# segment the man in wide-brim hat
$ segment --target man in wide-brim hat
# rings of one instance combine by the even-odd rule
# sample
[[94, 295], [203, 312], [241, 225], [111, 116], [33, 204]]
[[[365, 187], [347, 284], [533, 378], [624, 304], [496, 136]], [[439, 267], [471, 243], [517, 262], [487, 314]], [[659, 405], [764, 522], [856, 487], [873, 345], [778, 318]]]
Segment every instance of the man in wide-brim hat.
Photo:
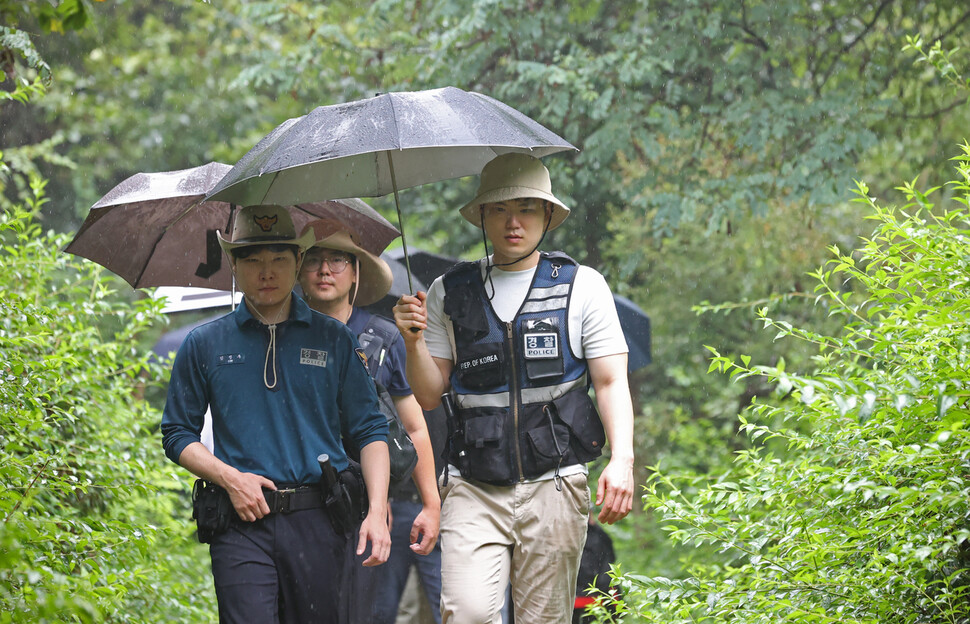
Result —
[[[316, 313], [292, 293], [304, 250], [314, 242], [311, 234], [297, 236], [289, 213], [281, 206], [251, 206], [237, 212], [230, 237], [218, 236], [245, 301], [233, 312], [190, 331], [176, 355], [161, 427], [166, 455], [205, 481], [196, 491], [214, 493], [210, 505], [196, 508], [200, 538], [210, 542], [210, 553], [221, 622], [335, 622], [344, 549], [372, 547], [365, 565], [378, 565], [387, 559], [390, 542], [385, 516], [388, 475], [387, 425], [355, 338], [343, 324]], [[349, 464], [341, 439], [342, 433], [361, 448], [361, 464], [369, 495], [369, 512], [357, 536], [337, 534], [324, 508], [318, 455], [327, 454], [338, 472]], [[199, 441], [206, 409], [212, 409], [213, 452]], [[208, 522], [213, 514], [226, 522]]]
[[[418, 460], [412, 475], [419, 496], [418, 500], [406, 500], [400, 495], [390, 500], [393, 521], [391, 554], [386, 564], [376, 568], [363, 568], [351, 557], [345, 566], [344, 605], [350, 623], [393, 624], [411, 562], [415, 561], [428, 594], [437, 604], [440, 587], [440, 550], [437, 546], [440, 514], [440, 502], [435, 475], [435, 461], [424, 415], [406, 380], [404, 344], [393, 322], [361, 308], [376, 302], [386, 295], [392, 284], [391, 270], [385, 261], [362, 247], [358, 233], [337, 220], [321, 219], [309, 223], [304, 231], [311, 232], [316, 242], [306, 252], [299, 279], [304, 298], [311, 308], [347, 324], [365, 351], [368, 367], [373, 377], [388, 391], [398, 415], [417, 451]], [[404, 487], [392, 485], [391, 490], [399, 493]]]
[[[459, 264], [433, 283], [427, 295], [403, 296], [394, 310], [396, 322], [406, 343], [408, 379], [421, 406], [430, 410], [441, 400], [455, 404], [449, 423], [449, 465], [442, 493], [442, 619], [448, 623], [498, 622], [506, 588], [510, 580], [515, 621], [557, 624], [571, 620], [579, 562], [585, 541], [590, 500], [586, 463], [597, 457], [608, 439], [612, 454], [598, 481], [596, 497], [601, 522], [615, 523], [632, 509], [633, 483], [632, 405], [627, 379], [627, 347], [609, 288], [600, 274], [559, 252], [539, 252], [543, 237], [567, 218], [570, 208], [553, 194], [548, 170], [538, 159], [522, 154], [505, 154], [490, 161], [482, 171], [478, 193], [459, 213], [482, 231], [487, 253], [483, 260]], [[596, 406], [587, 394], [590, 382], [595, 389]]]

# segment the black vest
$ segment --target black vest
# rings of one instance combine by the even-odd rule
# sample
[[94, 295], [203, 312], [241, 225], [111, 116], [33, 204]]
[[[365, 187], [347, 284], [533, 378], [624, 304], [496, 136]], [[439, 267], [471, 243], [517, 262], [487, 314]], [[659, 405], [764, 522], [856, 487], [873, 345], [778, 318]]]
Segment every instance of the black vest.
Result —
[[542, 253], [529, 292], [512, 322], [506, 324], [497, 317], [487, 296], [478, 263], [460, 263], [444, 276], [445, 297], [444, 312], [450, 317], [454, 331], [457, 357], [450, 379], [456, 402], [456, 418], [449, 424], [450, 462], [459, 468], [463, 477], [504, 486], [574, 464], [587, 462], [600, 455], [606, 435], [588, 393], [587, 363], [572, 353], [568, 335], [568, 305], [578, 264], [563, 253]]

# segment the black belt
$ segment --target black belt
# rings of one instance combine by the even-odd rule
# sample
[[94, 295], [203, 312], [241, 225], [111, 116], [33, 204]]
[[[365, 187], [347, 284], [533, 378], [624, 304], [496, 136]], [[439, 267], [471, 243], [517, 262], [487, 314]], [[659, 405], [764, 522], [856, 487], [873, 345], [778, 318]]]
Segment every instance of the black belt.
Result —
[[320, 487], [316, 485], [307, 485], [293, 488], [275, 490], [264, 490], [264, 496], [271, 513], [286, 513], [324, 507], [323, 499]]

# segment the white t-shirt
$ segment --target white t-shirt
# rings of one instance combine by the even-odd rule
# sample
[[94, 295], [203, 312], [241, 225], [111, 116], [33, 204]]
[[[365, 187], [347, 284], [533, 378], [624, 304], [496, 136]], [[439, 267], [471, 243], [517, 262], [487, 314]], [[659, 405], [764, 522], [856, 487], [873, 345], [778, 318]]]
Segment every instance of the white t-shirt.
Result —
[[[570, 347], [576, 357], [588, 359], [629, 352], [620, 324], [611, 291], [604, 278], [592, 268], [580, 265], [577, 272], [568, 306], [568, 330]], [[493, 284], [495, 295], [490, 303], [498, 318], [505, 322], [512, 321], [528, 293], [536, 268], [519, 271], [507, 271], [494, 266], [491, 272], [491, 284], [485, 283], [486, 293], [491, 294]], [[444, 313], [444, 285], [440, 276], [429, 289], [427, 301], [428, 327], [425, 333], [425, 341], [432, 356], [453, 361], [457, 360], [451, 319]], [[483, 259], [480, 264], [484, 280], [485, 266]]]

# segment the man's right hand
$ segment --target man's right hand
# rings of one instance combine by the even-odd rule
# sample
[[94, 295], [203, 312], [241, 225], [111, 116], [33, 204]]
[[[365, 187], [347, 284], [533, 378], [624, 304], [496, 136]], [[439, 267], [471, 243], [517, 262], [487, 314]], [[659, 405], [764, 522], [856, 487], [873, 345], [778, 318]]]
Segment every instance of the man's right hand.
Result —
[[269, 514], [270, 510], [263, 493], [263, 489], [277, 490], [275, 484], [267, 478], [260, 475], [235, 471], [234, 475], [227, 477], [225, 486], [234, 508], [241, 519], [247, 522], [252, 522]]
[[395, 323], [406, 343], [413, 343], [423, 336], [422, 331], [427, 328], [427, 309], [426, 305], [427, 293], [419, 290], [415, 295], [403, 295], [393, 309]]

